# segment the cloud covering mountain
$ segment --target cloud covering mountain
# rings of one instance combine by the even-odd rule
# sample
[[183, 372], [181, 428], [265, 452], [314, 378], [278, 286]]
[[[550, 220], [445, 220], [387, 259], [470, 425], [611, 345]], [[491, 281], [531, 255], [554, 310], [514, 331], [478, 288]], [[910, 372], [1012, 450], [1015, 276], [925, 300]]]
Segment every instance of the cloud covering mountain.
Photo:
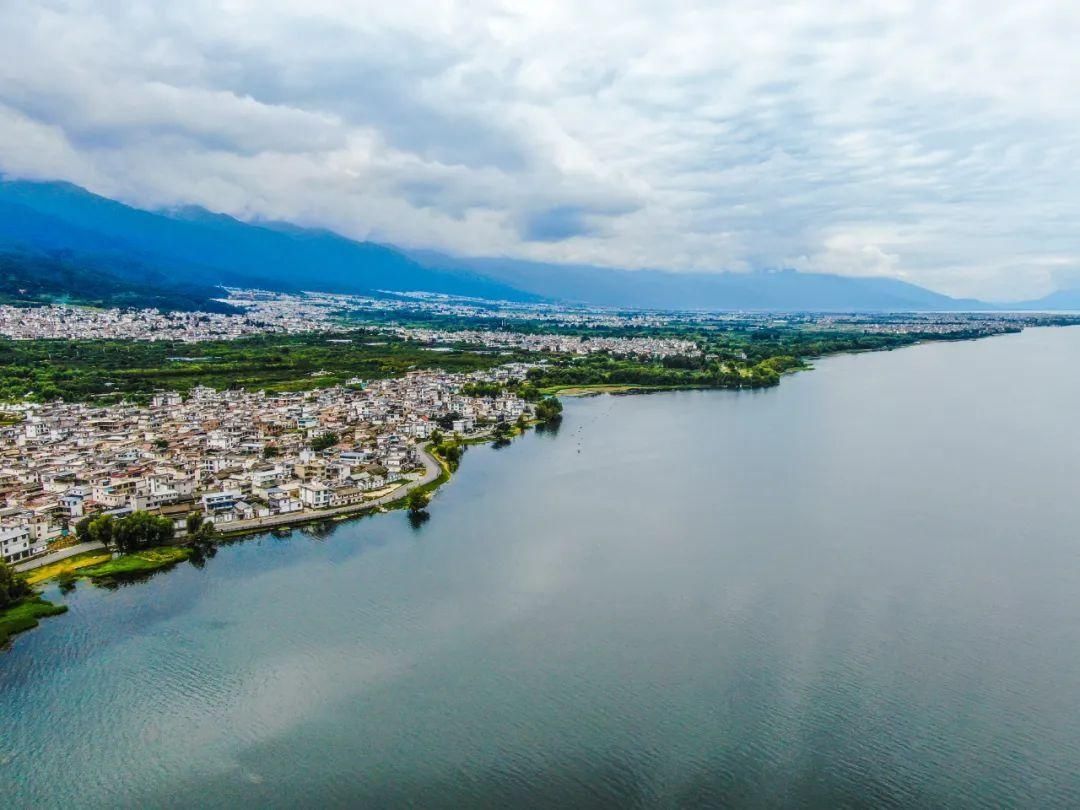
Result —
[[26, 287], [25, 278], [53, 266], [56, 283], [43, 292], [60, 293], [65, 278], [73, 296], [99, 271], [117, 282], [105, 286], [145, 296], [155, 287], [178, 301], [172, 305], [192, 308], [194, 290], [176, 290], [176, 283], [200, 285], [199, 293], [205, 301], [208, 286], [224, 284], [274, 289], [364, 293], [378, 290], [431, 292], [515, 300], [543, 299], [621, 307], [711, 310], [952, 310], [984, 305], [954, 299], [896, 279], [851, 277], [801, 272], [712, 273], [637, 271], [502, 259], [462, 258], [426, 251], [403, 252], [389, 245], [354, 241], [322, 229], [304, 229], [289, 223], [248, 223], [193, 207], [154, 212], [136, 209], [68, 184], [0, 180], [0, 256], [13, 270], [0, 291]]
[[199, 205], [224, 213], [326, 227], [352, 237], [453, 253], [599, 265], [712, 271], [786, 267], [856, 276], [892, 276], [953, 294], [1003, 298], [1038, 297], [1074, 280], [1080, 252], [1080, 103], [1071, 85], [1080, 71], [1080, 10], [1045, 0], [1002, 6], [969, 0], [870, 4], [729, 2], [459, 3], [248, 0], [126, 4], [71, 0], [63, 2], [0, 4], [0, 172], [21, 178], [61, 178], [139, 206]]

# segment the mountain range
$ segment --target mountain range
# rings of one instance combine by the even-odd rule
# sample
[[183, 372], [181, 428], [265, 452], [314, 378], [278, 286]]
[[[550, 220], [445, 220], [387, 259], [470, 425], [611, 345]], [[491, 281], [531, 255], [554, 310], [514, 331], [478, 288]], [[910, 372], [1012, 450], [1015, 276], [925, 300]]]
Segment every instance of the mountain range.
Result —
[[[10, 296], [14, 284], [25, 294], [27, 272], [19, 273], [20, 262], [52, 262], [51, 283], [63, 286], [63, 277], [105, 280], [121, 289], [121, 300], [143, 300], [151, 287], [180, 308], [194, 308], [213, 297], [215, 285], [253, 286], [282, 291], [315, 290], [328, 292], [419, 291], [514, 301], [556, 301], [625, 308], [786, 311], [944, 311], [1000, 308], [980, 301], [952, 298], [897, 279], [843, 276], [787, 270], [747, 273], [670, 272], [534, 262], [504, 258], [467, 258], [355, 240], [327, 231], [274, 222], [248, 222], [194, 207], [154, 211], [135, 208], [67, 183], [0, 180], [0, 251], [7, 274], [0, 273], [0, 294]], [[1010, 305], [1008, 309], [1080, 309], [1080, 292], [1060, 292], [1039, 301]]]

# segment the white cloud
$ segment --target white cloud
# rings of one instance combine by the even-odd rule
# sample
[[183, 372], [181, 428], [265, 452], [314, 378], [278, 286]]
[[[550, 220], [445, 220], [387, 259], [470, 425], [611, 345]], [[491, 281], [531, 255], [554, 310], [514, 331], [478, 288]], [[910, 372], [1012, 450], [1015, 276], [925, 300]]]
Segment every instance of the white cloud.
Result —
[[886, 252], [878, 242], [885, 241], [871, 234], [840, 233], [826, 238], [823, 251], [813, 255], [794, 258], [785, 263], [796, 269], [806, 272], [833, 273], [854, 276], [871, 276], [902, 277], [906, 274], [899, 268], [899, 254]]
[[247, 0], [120, 4], [97, 0], [0, 4], [0, 171], [20, 176], [61, 178], [143, 205], [199, 204], [234, 214], [292, 219], [404, 245], [624, 266], [714, 270], [788, 266], [834, 272], [891, 275], [954, 293], [1002, 297], [1039, 294], [1075, 273], [1054, 258], [1080, 256], [1074, 224], [1080, 209], [1080, 100], [1070, 85], [1080, 71], [1080, 11], [1058, 1], [996, 7], [974, 0], [861, 4], [728, 2], [464, 3]]

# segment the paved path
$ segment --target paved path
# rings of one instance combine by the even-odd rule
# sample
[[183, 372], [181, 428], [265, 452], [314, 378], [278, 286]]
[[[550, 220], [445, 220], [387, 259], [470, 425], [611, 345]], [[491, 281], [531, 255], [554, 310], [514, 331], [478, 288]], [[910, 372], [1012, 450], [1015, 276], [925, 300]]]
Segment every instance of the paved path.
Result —
[[23, 572], [35, 569], [45, 565], [60, 561], [88, 551], [104, 549], [104, 545], [97, 542], [85, 542], [16, 564], [14, 567], [17, 572]]
[[412, 490], [430, 483], [437, 479], [442, 472], [441, 465], [428, 453], [426, 445], [421, 447], [419, 455], [426, 471], [420, 478], [405, 484], [384, 496], [362, 503], [328, 509], [308, 510], [220, 524], [219, 528], [222, 533], [229, 534], [254, 531], [301, 523], [305, 523], [338, 516], [363, 513], [400, 500]]

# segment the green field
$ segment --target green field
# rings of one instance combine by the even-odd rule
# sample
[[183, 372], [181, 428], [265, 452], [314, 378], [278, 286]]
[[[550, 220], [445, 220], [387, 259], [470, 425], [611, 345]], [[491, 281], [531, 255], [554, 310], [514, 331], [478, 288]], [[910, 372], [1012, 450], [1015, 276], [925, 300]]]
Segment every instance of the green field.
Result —
[[637, 329], [596, 329], [594, 335], [671, 337], [694, 341], [701, 354], [654, 359], [595, 353], [584, 357], [488, 350], [449, 342], [440, 352], [418, 342], [360, 331], [255, 336], [236, 340], [188, 344], [172, 341], [64, 340], [0, 341], [0, 401], [94, 401], [104, 403], [122, 398], [145, 402], [155, 389], [186, 391], [195, 386], [274, 391], [301, 391], [341, 384], [356, 376], [366, 380], [399, 376], [413, 369], [441, 368], [449, 372], [471, 372], [514, 361], [549, 360], [550, 364], [529, 374], [534, 387], [550, 391], [596, 387], [660, 388], [681, 387], [757, 388], [776, 385], [784, 373], [808, 367], [808, 360], [830, 354], [895, 348], [926, 340], [953, 340], [980, 337], [989, 333], [980, 327], [949, 335], [910, 333], [870, 333], [852, 329], [825, 329], [803, 323], [766, 327], [748, 324], [705, 327], [699, 324]]
[[360, 332], [289, 335], [263, 335], [229, 341], [213, 341], [191, 344], [168, 341], [70, 340], [0, 341], [0, 401], [65, 399], [72, 402], [122, 396], [140, 399], [159, 389], [186, 391], [195, 386], [295, 391], [341, 384], [351, 378], [374, 379], [399, 376], [412, 369], [439, 368], [454, 372], [468, 372], [527, 357], [461, 349], [435, 353], [417, 343]]

